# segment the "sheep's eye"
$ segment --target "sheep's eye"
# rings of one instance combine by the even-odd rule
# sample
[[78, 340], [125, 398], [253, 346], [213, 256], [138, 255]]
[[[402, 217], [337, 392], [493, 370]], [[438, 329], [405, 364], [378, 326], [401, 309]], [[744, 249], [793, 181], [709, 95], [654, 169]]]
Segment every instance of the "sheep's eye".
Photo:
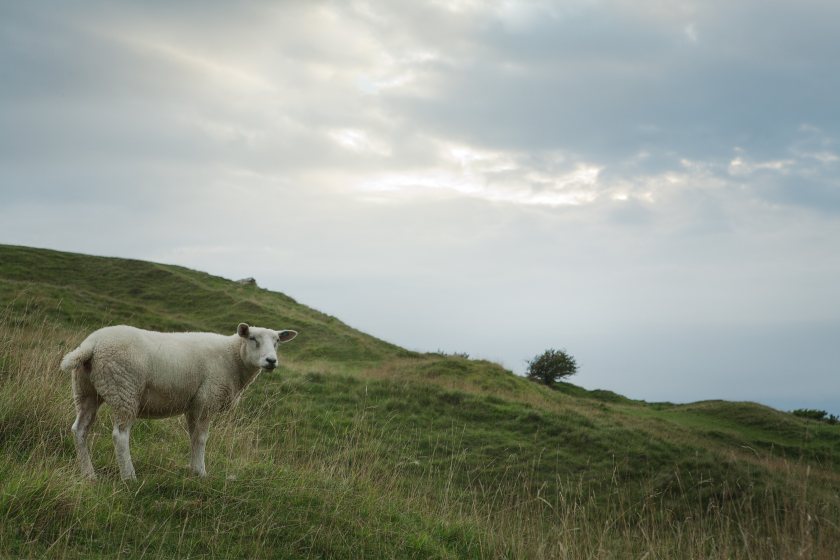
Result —
[[256, 344], [256, 346], [259, 346], [259, 344], [258, 340], [254, 337], [253, 336], [248, 338]]

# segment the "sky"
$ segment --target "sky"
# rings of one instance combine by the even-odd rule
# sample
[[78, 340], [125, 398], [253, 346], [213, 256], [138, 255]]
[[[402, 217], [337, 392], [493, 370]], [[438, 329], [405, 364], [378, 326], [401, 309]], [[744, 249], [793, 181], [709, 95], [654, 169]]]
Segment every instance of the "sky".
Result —
[[680, 0], [225, 2], [0, 2], [0, 242], [177, 264], [234, 279], [248, 277], [381, 338], [414, 350], [468, 353], [523, 374], [528, 360], [549, 348], [567, 349], [581, 366], [573, 382], [651, 401], [687, 402], [715, 398], [761, 402], [782, 409], [817, 408], [840, 414], [840, 33], [840, 3], [834, 1]]

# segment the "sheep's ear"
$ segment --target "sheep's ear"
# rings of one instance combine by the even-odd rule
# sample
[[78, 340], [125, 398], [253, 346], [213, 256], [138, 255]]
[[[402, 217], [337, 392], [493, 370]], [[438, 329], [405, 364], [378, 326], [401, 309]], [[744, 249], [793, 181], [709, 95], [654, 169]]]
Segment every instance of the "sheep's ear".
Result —
[[278, 341], [282, 343], [287, 342], [293, 339], [297, 336], [297, 332], [293, 330], [283, 330], [278, 332]]
[[246, 338], [249, 336], [250, 330], [249, 325], [245, 323], [240, 323], [238, 326], [237, 332], [240, 337]]

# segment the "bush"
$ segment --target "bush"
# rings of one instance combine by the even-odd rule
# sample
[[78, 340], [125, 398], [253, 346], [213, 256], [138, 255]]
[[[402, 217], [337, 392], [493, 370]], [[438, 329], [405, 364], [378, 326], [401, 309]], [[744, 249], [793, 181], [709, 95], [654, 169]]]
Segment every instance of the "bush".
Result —
[[550, 386], [554, 385], [557, 381], [573, 375], [577, 372], [578, 367], [575, 358], [564, 350], [558, 350], [550, 349], [528, 362], [527, 377], [540, 383]]
[[823, 410], [811, 409], [797, 409], [791, 412], [792, 414], [798, 417], [814, 420], [825, 422], [831, 424], [836, 424], [840, 423], [840, 418]]

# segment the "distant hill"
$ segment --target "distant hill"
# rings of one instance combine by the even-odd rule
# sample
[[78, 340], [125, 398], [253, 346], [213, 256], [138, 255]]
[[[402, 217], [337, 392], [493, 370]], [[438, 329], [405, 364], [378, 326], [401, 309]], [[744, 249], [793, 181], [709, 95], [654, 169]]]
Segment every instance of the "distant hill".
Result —
[[[285, 295], [176, 266], [0, 245], [0, 557], [99, 557], [460, 558], [757, 558], [835, 558], [840, 542], [840, 426], [811, 421], [753, 403], [710, 401], [683, 405], [637, 402], [608, 391], [589, 391], [565, 382], [551, 391], [490, 362], [440, 354], [410, 352], [352, 328]], [[103, 477], [94, 485], [79, 480], [69, 428], [74, 417], [68, 379], [56, 369], [60, 356], [96, 327], [121, 323], [162, 330], [206, 330], [231, 334], [240, 322], [299, 330], [298, 339], [283, 348], [284, 367], [260, 377], [245, 394], [238, 408], [211, 427], [207, 459], [209, 478], [201, 481], [187, 476], [187, 442], [182, 419], [139, 422], [132, 434], [132, 451], [140, 481], [134, 486], [118, 482], [107, 407], [103, 408], [93, 441], [94, 464]]]

